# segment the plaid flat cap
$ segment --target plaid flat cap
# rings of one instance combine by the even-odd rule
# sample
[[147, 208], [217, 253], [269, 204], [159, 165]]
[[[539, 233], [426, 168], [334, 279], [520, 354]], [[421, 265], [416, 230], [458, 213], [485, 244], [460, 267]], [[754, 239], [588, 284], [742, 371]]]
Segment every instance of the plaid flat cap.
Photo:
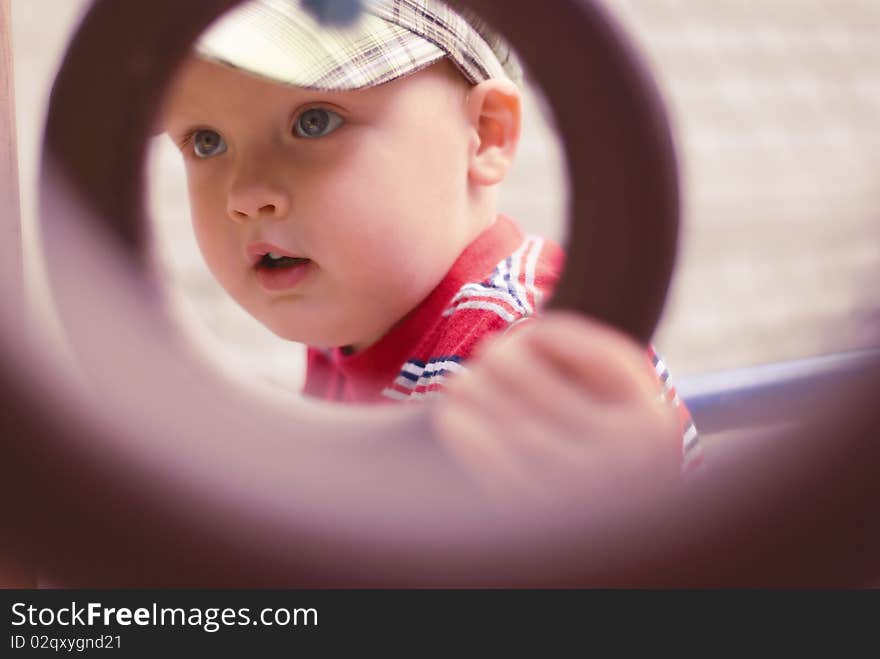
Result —
[[249, 0], [219, 18], [200, 38], [196, 45], [197, 55], [280, 83], [318, 90], [351, 90], [374, 86], [407, 76], [447, 56], [472, 85], [493, 78], [506, 77], [521, 85], [522, 73], [517, 59], [507, 44], [476, 17], [459, 14], [439, 0], [365, 0], [360, 17], [352, 25], [340, 28], [321, 25], [299, 0]]

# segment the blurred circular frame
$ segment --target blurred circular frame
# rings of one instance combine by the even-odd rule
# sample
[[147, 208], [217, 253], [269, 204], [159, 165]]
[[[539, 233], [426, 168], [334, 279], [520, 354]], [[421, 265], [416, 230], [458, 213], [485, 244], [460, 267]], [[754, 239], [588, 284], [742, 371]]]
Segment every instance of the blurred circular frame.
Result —
[[[761, 504], [753, 499], [732, 503], [724, 488], [707, 504], [677, 515], [678, 496], [636, 498], [618, 503], [573, 501], [552, 511], [508, 510], [482, 502], [432, 443], [423, 408], [369, 409], [292, 401], [289, 410], [278, 410], [218, 380], [187, 351], [159, 306], [156, 283], [145, 265], [144, 157], [146, 143], [164, 88], [197, 35], [235, 0], [157, 0], [129, 3], [95, 0], [70, 45], [53, 89], [45, 137], [41, 210], [46, 260], [59, 314], [84, 377], [80, 381], [61, 374], [19, 324], [3, 322], [2, 349], [9, 365], [3, 384], [7, 404], [2, 475], [3, 516], [13, 549], [62, 582], [71, 585], [223, 586], [641, 584], [737, 577], [731, 567], [721, 576], [708, 558], [709, 543], [692, 531], [699, 527], [716, 542], [746, 528], [714, 519], [711, 513]], [[471, 0], [451, 3], [472, 8], [511, 40], [545, 92], [564, 141], [572, 194], [568, 232], [568, 262], [550, 307], [580, 309], [647, 342], [657, 322], [673, 270], [679, 209], [675, 155], [665, 115], [652, 82], [612, 20], [596, 3], [546, 0], [536, 20], [533, 4]], [[756, 575], [798, 578], [766, 556]], [[659, 510], [680, 533], [676, 540], [647, 523]], [[651, 558], [623, 548], [640, 536], [655, 541]], [[670, 568], [690, 555], [686, 570]], [[730, 477], [719, 478], [717, 488], [731, 486]]]

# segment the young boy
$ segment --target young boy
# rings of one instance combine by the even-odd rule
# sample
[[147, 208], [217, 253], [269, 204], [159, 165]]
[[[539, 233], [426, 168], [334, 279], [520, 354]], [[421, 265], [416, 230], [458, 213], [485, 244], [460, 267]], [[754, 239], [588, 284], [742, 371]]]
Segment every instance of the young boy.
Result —
[[[446, 447], [488, 487], [500, 491], [541, 489], [566, 471], [620, 476], [647, 465], [678, 474], [683, 454], [693, 463], [697, 432], [668, 382], [664, 364], [617, 332], [571, 314], [551, 314], [528, 324], [552, 291], [564, 260], [561, 248], [537, 236], [525, 236], [514, 222], [496, 212], [496, 188], [512, 164], [520, 134], [521, 110], [517, 61], [504, 43], [473, 18], [464, 18], [436, 0], [381, 0], [368, 3], [356, 26], [330, 30], [317, 25], [298, 0], [255, 0], [242, 5], [209, 28], [178, 75], [166, 101], [165, 128], [184, 154], [195, 235], [212, 274], [241, 306], [280, 337], [309, 345], [305, 394], [327, 400], [365, 403], [422, 400], [449, 391], [431, 411], [436, 432]], [[482, 349], [489, 336], [505, 339]]]

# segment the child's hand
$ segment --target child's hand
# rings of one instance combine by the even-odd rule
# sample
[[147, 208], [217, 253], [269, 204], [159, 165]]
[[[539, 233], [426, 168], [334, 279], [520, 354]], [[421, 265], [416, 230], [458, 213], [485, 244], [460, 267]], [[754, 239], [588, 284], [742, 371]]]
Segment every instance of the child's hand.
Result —
[[681, 471], [681, 436], [675, 409], [661, 398], [661, 385], [653, 372], [646, 350], [616, 330], [574, 314], [555, 312], [528, 323], [502, 338], [489, 342], [480, 355], [469, 364], [469, 369], [450, 381], [446, 395], [432, 411], [432, 422], [438, 438], [455, 459], [490, 493], [502, 497], [513, 495], [551, 497], [557, 492], [607, 487], [628, 487], [632, 482], [666, 484], [676, 481]]

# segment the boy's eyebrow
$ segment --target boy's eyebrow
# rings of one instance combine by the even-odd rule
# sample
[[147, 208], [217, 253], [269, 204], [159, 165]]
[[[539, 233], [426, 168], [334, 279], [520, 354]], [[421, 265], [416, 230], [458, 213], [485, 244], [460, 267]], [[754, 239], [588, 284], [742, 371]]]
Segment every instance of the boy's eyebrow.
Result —
[[369, 103], [374, 97], [367, 89], [361, 90], [331, 91], [313, 89], [296, 87], [289, 88], [295, 91], [297, 95], [302, 95], [301, 100], [298, 101], [297, 105], [303, 105], [323, 101], [344, 107], [350, 104], [364, 105]]
[[[374, 104], [377, 95], [370, 94], [368, 90], [331, 91], [294, 87], [290, 87], [286, 89], [291, 111], [296, 110], [301, 106], [314, 103], [325, 102], [347, 110], [347, 105], [355, 105], [364, 106]], [[197, 100], [195, 104], [186, 101], [181, 105], [169, 103], [160, 115], [163, 122], [167, 123], [167, 117], [171, 115], [171, 109], [175, 109], [174, 114], [189, 117], [188, 123], [203, 123], [207, 120], [202, 117], [209, 117], [217, 106], [211, 103]], [[256, 100], [260, 94], [254, 94]]]
[[192, 132], [196, 128], [206, 125], [204, 121], [184, 119], [177, 116], [173, 117], [165, 116], [158, 117], [154, 125], [158, 127], [160, 132], [166, 133], [173, 138]]

